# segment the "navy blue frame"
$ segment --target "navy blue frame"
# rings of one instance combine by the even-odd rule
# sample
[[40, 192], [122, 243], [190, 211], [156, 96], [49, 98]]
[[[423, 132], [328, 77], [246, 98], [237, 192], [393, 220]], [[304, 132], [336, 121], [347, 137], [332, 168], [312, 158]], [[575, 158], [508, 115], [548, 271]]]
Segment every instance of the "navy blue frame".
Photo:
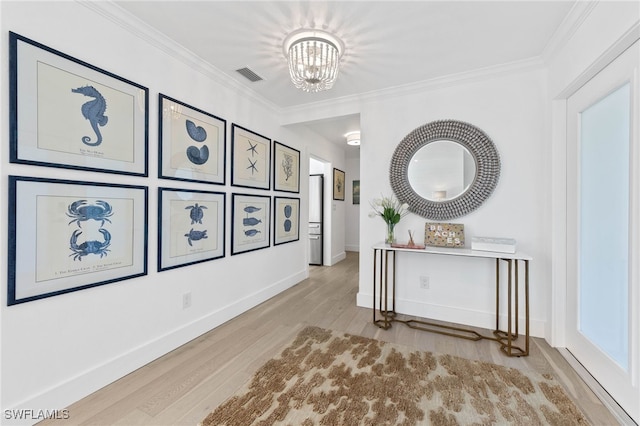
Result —
[[231, 132], [231, 186], [250, 188], [254, 189], [271, 190], [271, 175], [272, 175], [270, 170], [266, 173], [267, 179], [267, 186], [265, 187], [259, 186], [245, 185], [235, 182], [234, 166], [235, 150], [235, 137], [236, 129], [240, 129], [256, 136], [268, 140], [269, 151], [268, 156], [266, 163], [268, 167], [271, 167], [271, 162], [272, 140], [265, 136], [252, 131], [239, 125], [235, 123], [232, 123]]
[[[227, 122], [226, 120], [210, 113], [160, 93], [159, 95], [158, 136], [159, 134], [158, 141], [159, 156], [158, 165], [158, 178], [204, 183], [207, 183], [219, 185], [225, 185], [226, 179], [226, 162], [227, 142], [226, 138]], [[222, 141], [223, 147], [222, 152], [222, 156], [219, 160], [221, 164], [222, 174], [221, 172], [222, 179], [220, 182], [209, 180], [194, 179], [172, 176], [163, 174], [163, 111], [162, 106], [164, 100], [170, 101], [192, 110], [220, 121], [224, 123], [223, 137]]]
[[[296, 149], [284, 144], [274, 140], [273, 155], [273, 162], [272, 166], [273, 170], [273, 180], [274, 190], [276, 191], [292, 193], [300, 193], [300, 151]], [[277, 183], [277, 175], [279, 170], [276, 164], [276, 151], [278, 145], [285, 148], [296, 152], [298, 161], [297, 174], [297, 183], [298, 181], [297, 189], [294, 190], [282, 189], [276, 187]]]
[[[237, 217], [235, 213], [236, 201], [237, 197], [251, 197], [264, 198], [268, 200], [269, 206], [266, 210], [267, 214], [271, 216], [271, 209], [272, 197], [268, 195], [232, 193], [231, 211], [232, 215], [231, 234], [231, 256], [235, 255], [268, 248], [271, 246], [271, 238], [269, 235], [266, 239], [266, 243], [262, 246], [251, 249], [239, 251], [235, 250], [235, 227], [236, 221], [242, 219]], [[271, 219], [267, 217], [264, 223], [267, 229], [271, 232]]]
[[[300, 237], [300, 198], [275, 196], [273, 203], [273, 245], [275, 246], [289, 243], [299, 241]], [[277, 205], [277, 200], [294, 200], [298, 203], [296, 223], [297, 229], [297, 238], [295, 239], [279, 242], [277, 242], [276, 237], [277, 232], [276, 231], [278, 220], [278, 212], [276, 211]]]
[[[41, 178], [10, 175], [8, 189], [8, 211], [9, 215], [8, 226], [8, 290], [7, 305], [9, 306], [64, 294], [147, 275], [148, 251], [147, 247], [148, 235], [148, 187], [142, 186], [66, 180]], [[68, 184], [95, 187], [108, 187], [139, 190], [144, 191], [144, 223], [134, 225], [137, 226], [144, 226], [143, 259], [142, 272], [78, 286], [18, 299], [16, 297], [16, 265], [18, 260], [16, 251], [18, 214], [17, 209], [17, 185], [19, 181], [28, 182], [35, 182], [53, 184]]]
[[[158, 190], [158, 236], [157, 271], [159, 272], [213, 260], [217, 259], [224, 258], [226, 254], [225, 248], [226, 236], [226, 192], [220, 192], [200, 190], [191, 190], [161, 187]], [[222, 195], [222, 201], [223, 205], [222, 210], [222, 236], [221, 240], [222, 244], [222, 254], [218, 256], [210, 257], [194, 261], [187, 262], [172, 266], [162, 267], [162, 259], [163, 231], [162, 227], [163, 221], [163, 214], [162, 207], [163, 193], [166, 192], [182, 192], [207, 194]]]
[[[9, 121], [10, 127], [10, 162], [50, 167], [62, 168], [139, 176], [148, 177], [148, 156], [149, 90], [145, 87], [112, 73], [37, 42], [13, 32], [9, 32], [9, 87], [10, 117]], [[109, 78], [115, 79], [144, 91], [145, 106], [144, 119], [144, 170], [140, 172], [135, 172], [84, 166], [80, 165], [64, 163], [57, 163], [20, 158], [19, 154], [20, 142], [18, 132], [18, 101], [19, 103], [18, 82], [19, 75], [18, 68], [19, 42], [26, 43], [80, 65], [103, 74]]]

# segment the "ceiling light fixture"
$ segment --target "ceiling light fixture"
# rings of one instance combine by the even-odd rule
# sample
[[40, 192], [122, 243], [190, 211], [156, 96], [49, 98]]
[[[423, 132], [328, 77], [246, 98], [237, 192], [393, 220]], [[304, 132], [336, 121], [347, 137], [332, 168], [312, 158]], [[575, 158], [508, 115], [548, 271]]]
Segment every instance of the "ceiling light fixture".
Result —
[[337, 78], [340, 59], [344, 51], [344, 46], [341, 40], [327, 32], [320, 30], [307, 30], [303, 29], [291, 33], [285, 40], [283, 46], [283, 52], [288, 61], [291, 79], [295, 87], [307, 92], [317, 92], [330, 89]]
[[350, 145], [355, 146], [359, 146], [360, 144], [360, 131], [356, 131], [345, 134], [346, 140], [347, 138], [347, 144]]

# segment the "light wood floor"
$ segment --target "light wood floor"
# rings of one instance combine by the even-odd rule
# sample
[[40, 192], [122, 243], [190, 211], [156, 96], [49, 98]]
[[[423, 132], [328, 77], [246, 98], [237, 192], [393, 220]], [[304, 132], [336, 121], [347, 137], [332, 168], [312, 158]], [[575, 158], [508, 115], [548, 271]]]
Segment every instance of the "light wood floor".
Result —
[[312, 267], [310, 278], [264, 303], [173, 351], [91, 395], [70, 406], [70, 419], [62, 421], [66, 425], [196, 425], [211, 411], [240, 388], [265, 361], [274, 356], [307, 324], [411, 346], [417, 349], [450, 354], [538, 372], [553, 372], [593, 425], [618, 425], [614, 418], [572, 370], [563, 357], [542, 339], [532, 338], [529, 357], [508, 358], [500, 352], [495, 342], [485, 340], [474, 342], [411, 329], [401, 324], [394, 325], [390, 330], [382, 330], [371, 323], [372, 312], [368, 309], [356, 307], [356, 294], [358, 290], [358, 253], [349, 252], [345, 260], [332, 267]]

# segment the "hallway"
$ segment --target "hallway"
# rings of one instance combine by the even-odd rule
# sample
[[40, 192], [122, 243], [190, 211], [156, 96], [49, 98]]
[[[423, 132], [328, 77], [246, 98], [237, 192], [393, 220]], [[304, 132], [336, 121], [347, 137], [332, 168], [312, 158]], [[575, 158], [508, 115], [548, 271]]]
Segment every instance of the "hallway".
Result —
[[275, 355], [307, 324], [405, 345], [418, 349], [451, 354], [471, 359], [476, 359], [517, 368], [553, 373], [559, 378], [574, 401], [594, 425], [617, 425], [613, 418], [570, 368], [562, 356], [542, 339], [533, 338], [531, 342], [531, 356], [523, 358], [506, 358], [492, 341], [473, 342], [410, 329], [399, 324], [385, 332], [371, 323], [372, 312], [368, 309], [356, 307], [355, 300], [358, 289], [358, 252], [348, 252], [346, 259], [332, 267], [313, 266], [310, 270], [310, 277], [299, 284], [275, 297], [85, 398], [69, 407], [70, 419], [61, 421], [66, 425], [112, 424], [169, 425], [195, 425], [243, 385], [262, 364]]

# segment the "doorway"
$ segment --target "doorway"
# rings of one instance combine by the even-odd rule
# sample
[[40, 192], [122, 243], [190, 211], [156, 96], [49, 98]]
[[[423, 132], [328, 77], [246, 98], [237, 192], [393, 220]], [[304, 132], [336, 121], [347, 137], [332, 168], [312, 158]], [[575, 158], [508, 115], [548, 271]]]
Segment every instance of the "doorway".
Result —
[[640, 42], [636, 42], [615, 60], [572, 95], [567, 102], [567, 266], [566, 347], [577, 360], [635, 422], [640, 421], [640, 326], [638, 322], [640, 283], [640, 272], [637, 260], [640, 256], [640, 159], [640, 144], [638, 140], [639, 113], [638, 76]]

